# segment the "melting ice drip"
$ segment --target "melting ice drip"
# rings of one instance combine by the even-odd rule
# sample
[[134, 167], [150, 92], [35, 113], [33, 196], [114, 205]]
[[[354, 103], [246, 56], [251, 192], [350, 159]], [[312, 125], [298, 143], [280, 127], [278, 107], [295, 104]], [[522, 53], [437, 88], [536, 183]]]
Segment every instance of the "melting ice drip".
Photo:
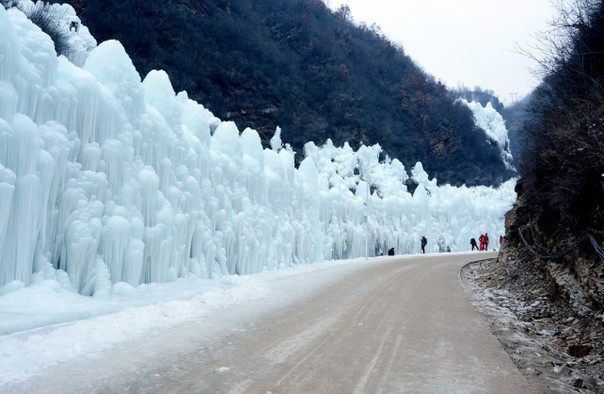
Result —
[[[469, 239], [479, 231], [502, 234], [503, 214], [515, 199], [512, 182], [498, 189], [437, 187], [418, 163], [411, 172], [419, 186], [412, 196], [404, 185], [408, 173], [398, 160], [378, 161], [381, 147], [335, 147], [329, 141], [323, 148], [307, 143], [303, 162], [296, 169], [292, 150], [282, 146], [278, 129], [271, 143], [273, 149], [263, 149], [257, 132], [248, 128], [240, 133], [235, 124], [220, 121], [201, 105], [189, 99], [184, 91], [176, 95], [165, 72], [152, 70], [142, 81], [119, 41], [107, 41], [97, 46], [84, 25], [76, 31], [68, 30], [73, 50], [70, 59], [56, 56], [52, 41], [16, 9], [0, 10], [0, 221], [0, 286], [15, 280], [30, 284], [34, 274], [68, 279], [75, 290], [86, 295], [107, 293], [116, 282], [133, 284], [170, 281], [191, 275], [209, 277], [230, 274], [246, 274], [324, 260], [372, 255], [392, 247], [399, 253], [418, 253], [421, 234], [427, 235], [429, 252], [448, 244], [453, 250], [469, 250]], [[65, 29], [76, 16], [70, 7], [65, 8]]]

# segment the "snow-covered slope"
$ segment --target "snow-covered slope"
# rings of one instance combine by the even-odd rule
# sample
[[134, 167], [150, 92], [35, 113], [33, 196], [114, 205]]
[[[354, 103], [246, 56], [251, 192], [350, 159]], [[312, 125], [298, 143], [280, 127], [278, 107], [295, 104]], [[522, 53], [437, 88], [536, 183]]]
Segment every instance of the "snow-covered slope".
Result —
[[16, 281], [27, 285], [36, 280], [50, 278], [82, 294], [100, 296], [119, 288], [153, 282], [168, 282], [180, 277], [214, 277], [226, 274], [245, 274], [331, 259], [372, 255], [392, 247], [399, 253], [418, 253], [420, 235], [428, 236], [428, 251], [469, 249], [469, 239], [487, 231], [494, 237], [503, 233], [503, 215], [515, 198], [512, 181], [498, 189], [437, 187], [418, 163], [411, 173], [420, 185], [412, 196], [403, 184], [408, 175], [398, 160], [378, 162], [381, 147], [343, 147], [306, 145], [306, 157], [297, 169], [294, 165], [294, 152], [283, 147], [278, 135], [272, 142], [272, 149], [263, 149], [257, 132], [248, 128], [240, 133], [235, 124], [220, 121], [201, 105], [187, 98], [186, 92], [174, 93], [168, 76], [163, 71], [152, 71], [142, 80], [119, 41], [106, 41], [95, 47], [85, 28], [68, 32], [87, 50], [71, 60], [56, 56], [51, 39], [16, 9], [0, 9], [0, 215], [0, 286]]

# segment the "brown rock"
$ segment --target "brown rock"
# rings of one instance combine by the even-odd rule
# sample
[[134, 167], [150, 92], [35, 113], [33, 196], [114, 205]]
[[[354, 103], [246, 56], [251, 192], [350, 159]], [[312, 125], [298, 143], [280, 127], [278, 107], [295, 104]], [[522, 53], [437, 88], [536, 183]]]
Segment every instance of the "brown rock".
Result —
[[589, 354], [589, 353], [592, 349], [592, 347], [588, 345], [572, 345], [568, 347], [568, 354], [574, 357], [583, 357]]

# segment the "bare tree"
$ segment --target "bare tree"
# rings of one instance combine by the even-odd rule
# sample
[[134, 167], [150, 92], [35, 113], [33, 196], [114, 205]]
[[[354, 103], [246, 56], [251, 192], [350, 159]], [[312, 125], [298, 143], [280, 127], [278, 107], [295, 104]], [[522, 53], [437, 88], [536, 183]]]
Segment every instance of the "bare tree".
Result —
[[604, 170], [604, 6], [601, 1], [589, 0], [567, 0], [559, 2], [559, 17], [552, 22], [552, 33], [543, 44], [547, 55], [540, 63], [545, 73], [543, 81], [536, 91], [529, 107], [532, 119], [525, 127], [525, 153], [521, 159], [521, 173], [525, 179], [525, 193], [530, 204], [544, 223], [543, 228], [563, 226], [578, 234], [588, 228], [604, 225], [604, 216], [600, 208], [600, 201], [604, 201], [602, 178]]

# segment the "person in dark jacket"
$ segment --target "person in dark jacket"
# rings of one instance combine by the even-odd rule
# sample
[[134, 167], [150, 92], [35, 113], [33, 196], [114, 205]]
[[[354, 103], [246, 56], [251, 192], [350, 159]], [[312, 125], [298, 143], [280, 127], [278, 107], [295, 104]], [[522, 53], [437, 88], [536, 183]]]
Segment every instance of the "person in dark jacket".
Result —
[[427, 240], [425, 236], [422, 236], [421, 241], [421, 245], [422, 253], [425, 253], [425, 247], [427, 243]]
[[471, 250], [473, 251], [475, 247], [477, 249], [475, 250], [480, 250], [479, 249], [477, 245], [476, 239], [475, 238], [471, 238], [470, 243], [472, 248]]

